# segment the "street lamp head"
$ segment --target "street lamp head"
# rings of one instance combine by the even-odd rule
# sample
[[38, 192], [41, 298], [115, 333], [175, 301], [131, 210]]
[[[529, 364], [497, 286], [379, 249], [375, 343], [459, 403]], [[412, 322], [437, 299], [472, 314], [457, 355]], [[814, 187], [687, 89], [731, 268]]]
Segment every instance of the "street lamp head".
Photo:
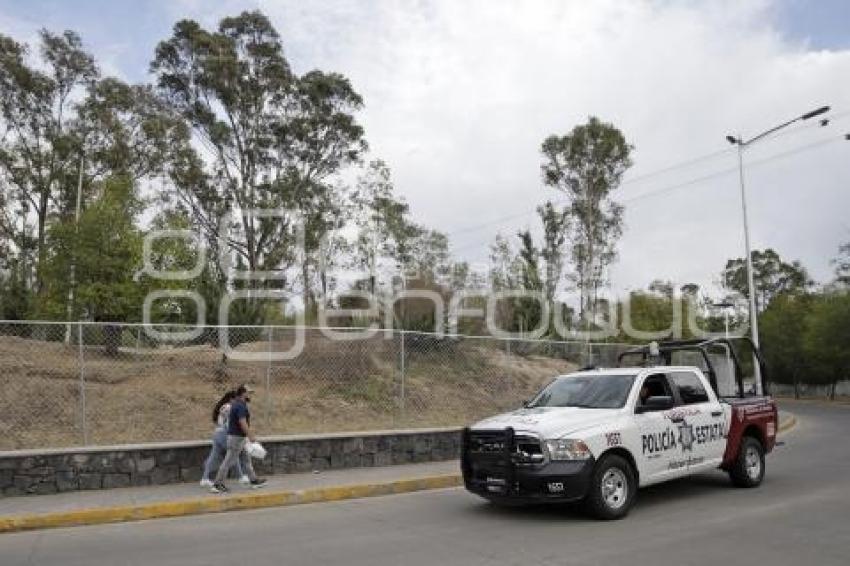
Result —
[[731, 135], [726, 135], [726, 139], [729, 143], [733, 145], [737, 145], [741, 142], [740, 141], [739, 139]]
[[814, 110], [806, 113], [801, 116], [801, 120], [807, 120], [814, 117], [824, 114], [830, 110], [830, 106], [824, 106]]

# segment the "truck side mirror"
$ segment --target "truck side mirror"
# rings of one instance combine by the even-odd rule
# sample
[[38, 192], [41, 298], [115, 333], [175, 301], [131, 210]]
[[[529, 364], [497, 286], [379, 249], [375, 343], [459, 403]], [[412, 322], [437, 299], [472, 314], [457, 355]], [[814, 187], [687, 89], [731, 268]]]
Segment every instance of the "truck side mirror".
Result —
[[641, 413], [662, 411], [670, 409], [674, 407], [674, 399], [670, 396], [650, 396], [643, 404], [639, 404], [636, 408], [636, 413]]

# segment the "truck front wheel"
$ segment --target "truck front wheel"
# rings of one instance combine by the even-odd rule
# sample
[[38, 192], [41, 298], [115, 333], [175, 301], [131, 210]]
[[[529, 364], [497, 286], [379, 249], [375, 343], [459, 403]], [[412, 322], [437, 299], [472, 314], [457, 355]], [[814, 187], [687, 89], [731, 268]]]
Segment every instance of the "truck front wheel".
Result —
[[760, 485], [764, 477], [765, 471], [765, 456], [764, 449], [761, 442], [756, 438], [749, 436], [745, 436], [742, 440], [740, 448], [736, 459], [732, 467], [729, 471], [730, 477], [734, 485], [741, 487], [751, 488]]
[[584, 501], [587, 511], [596, 518], [606, 520], [619, 519], [626, 515], [633, 504], [637, 489], [634, 471], [628, 461], [618, 455], [610, 454], [602, 458], [595, 467], [591, 479], [588, 492]]

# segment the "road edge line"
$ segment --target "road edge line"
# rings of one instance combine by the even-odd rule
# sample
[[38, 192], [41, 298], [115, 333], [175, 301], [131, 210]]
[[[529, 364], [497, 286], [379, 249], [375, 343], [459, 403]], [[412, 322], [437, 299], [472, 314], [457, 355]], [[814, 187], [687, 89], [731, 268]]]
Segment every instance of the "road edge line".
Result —
[[312, 488], [300, 490], [257, 493], [229, 497], [225, 496], [198, 498], [145, 504], [83, 509], [52, 513], [0, 517], [0, 534], [54, 528], [127, 522], [154, 519], [181, 517], [194, 515], [297, 505], [311, 503], [331, 502], [462, 486], [462, 477], [458, 474], [446, 474], [385, 482]]

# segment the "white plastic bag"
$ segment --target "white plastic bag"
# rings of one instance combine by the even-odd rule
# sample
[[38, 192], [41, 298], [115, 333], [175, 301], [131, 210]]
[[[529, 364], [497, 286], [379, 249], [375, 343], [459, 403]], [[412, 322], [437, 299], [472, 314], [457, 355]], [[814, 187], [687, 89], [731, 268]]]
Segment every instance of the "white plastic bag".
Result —
[[266, 449], [258, 442], [253, 442], [247, 441], [245, 449], [249, 456], [254, 459], [262, 460], [266, 457], [267, 453]]

